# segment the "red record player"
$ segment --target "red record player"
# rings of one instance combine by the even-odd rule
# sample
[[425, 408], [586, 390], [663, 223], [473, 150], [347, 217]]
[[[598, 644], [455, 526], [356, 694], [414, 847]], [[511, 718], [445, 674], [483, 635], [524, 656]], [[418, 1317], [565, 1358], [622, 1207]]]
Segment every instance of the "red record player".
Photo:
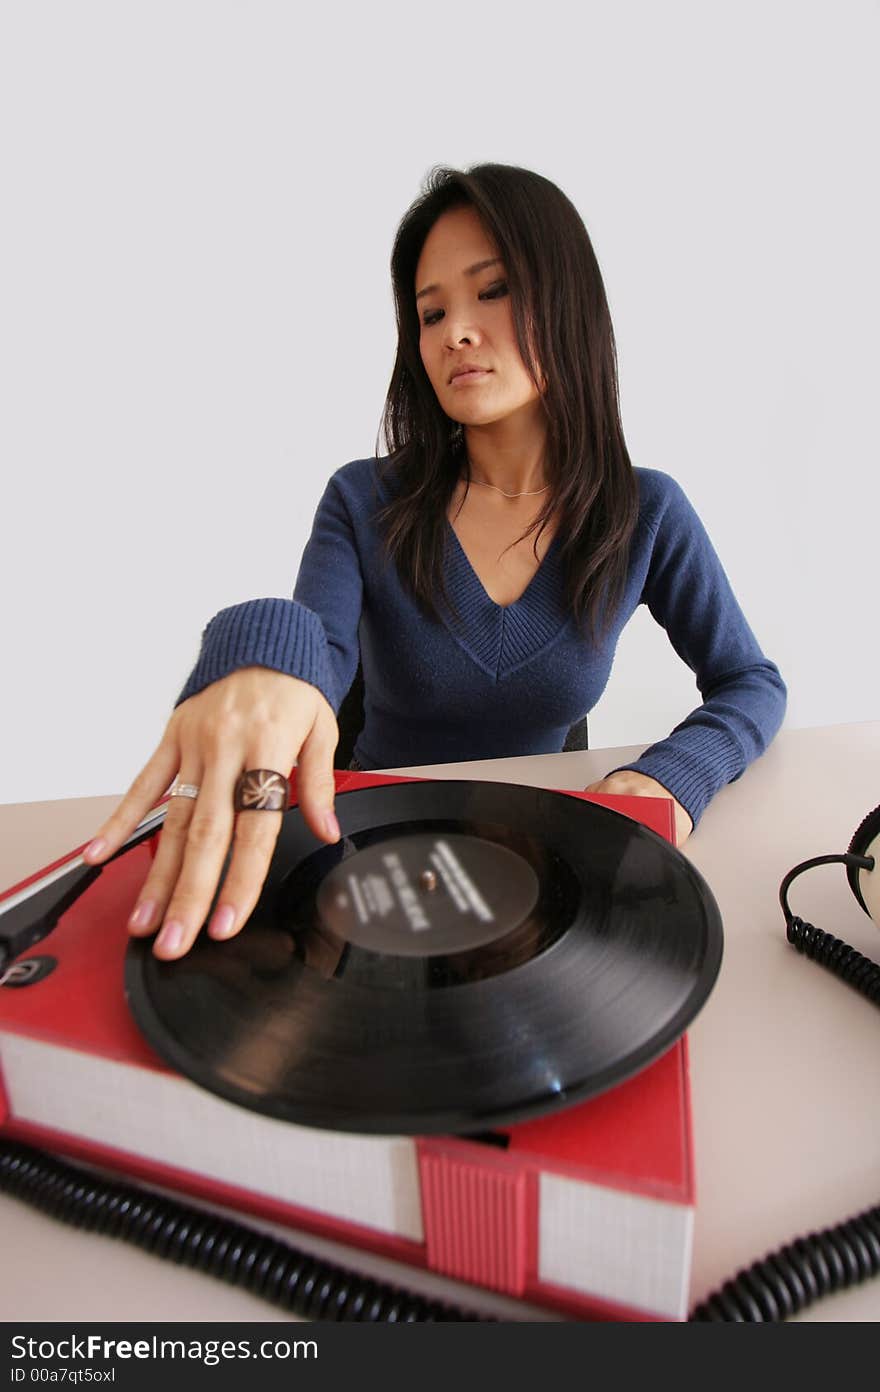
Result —
[[[20, 956], [0, 981], [0, 1140], [4, 1135], [253, 1215], [327, 1237], [582, 1318], [683, 1320], [687, 1313], [695, 1197], [686, 1035], [682, 1034], [654, 1061], [606, 1092], [542, 1116], [491, 1129], [489, 1135], [365, 1134], [293, 1122], [233, 1104], [168, 1067], [136, 1026], [125, 997], [126, 918], [147, 870], [152, 844], [146, 841], [105, 867], [98, 880], [65, 912], [49, 938]], [[571, 797], [603, 806], [637, 821], [668, 843], [674, 840], [671, 802], [664, 799], [624, 798], [572, 792]], [[375, 775], [339, 774], [337, 807], [343, 827], [346, 794], [411, 781]], [[68, 857], [0, 895], [0, 908], [67, 862]]]

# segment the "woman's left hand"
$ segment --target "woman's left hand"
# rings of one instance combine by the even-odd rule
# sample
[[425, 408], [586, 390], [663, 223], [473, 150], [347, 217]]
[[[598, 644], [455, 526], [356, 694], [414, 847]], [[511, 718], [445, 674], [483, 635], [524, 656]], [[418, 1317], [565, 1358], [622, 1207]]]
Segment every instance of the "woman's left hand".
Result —
[[660, 797], [671, 800], [673, 805], [676, 841], [676, 845], [680, 847], [687, 839], [693, 829], [693, 823], [688, 813], [672, 796], [666, 788], [655, 780], [634, 770], [622, 770], [613, 773], [587, 787], [584, 791], [598, 793], [631, 796]]

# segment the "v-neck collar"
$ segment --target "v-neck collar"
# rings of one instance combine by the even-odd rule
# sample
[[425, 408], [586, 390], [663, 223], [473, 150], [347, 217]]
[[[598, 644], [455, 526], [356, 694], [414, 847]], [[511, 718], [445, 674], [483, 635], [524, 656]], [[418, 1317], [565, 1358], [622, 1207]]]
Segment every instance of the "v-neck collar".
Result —
[[491, 599], [473, 567], [451, 523], [447, 522], [446, 557], [446, 579], [448, 594], [455, 613], [447, 614], [445, 621], [452, 636], [478, 665], [497, 680], [509, 675], [535, 657], [559, 635], [567, 618], [558, 533], [553, 537], [541, 562], [522, 594], [509, 605], [500, 605]]

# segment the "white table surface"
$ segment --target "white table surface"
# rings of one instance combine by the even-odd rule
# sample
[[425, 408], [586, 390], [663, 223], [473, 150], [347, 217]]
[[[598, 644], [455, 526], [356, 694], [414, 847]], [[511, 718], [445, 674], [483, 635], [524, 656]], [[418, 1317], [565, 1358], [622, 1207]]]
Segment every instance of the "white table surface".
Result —
[[[841, 1221], [880, 1201], [880, 1010], [787, 945], [778, 897], [780, 880], [793, 865], [814, 855], [844, 851], [863, 816], [880, 802], [880, 721], [781, 733], [765, 756], [714, 800], [684, 850], [716, 894], [724, 922], [725, 954], [717, 985], [689, 1031], [697, 1188], [691, 1307], [744, 1266], [794, 1238]], [[72, 1230], [11, 1199], [0, 1195], [0, 1321], [262, 1321], [287, 1319], [276, 1307], [210, 1278], [166, 1263], [118, 1242]], [[0, 806], [0, 886], [8, 886], [88, 838], [118, 799], [110, 797]], [[471, 777], [560, 788], [582, 787], [639, 751], [628, 748], [405, 770], [440, 777]], [[848, 886], [843, 866], [815, 869], [796, 882], [791, 897], [793, 910], [876, 960], [880, 959], [880, 929], [861, 911]], [[451, 1282], [307, 1235], [281, 1229], [288, 1241], [407, 1286], [508, 1318], [556, 1318]], [[880, 1278], [821, 1301], [797, 1318], [806, 1321], [874, 1321], [880, 1318]]]

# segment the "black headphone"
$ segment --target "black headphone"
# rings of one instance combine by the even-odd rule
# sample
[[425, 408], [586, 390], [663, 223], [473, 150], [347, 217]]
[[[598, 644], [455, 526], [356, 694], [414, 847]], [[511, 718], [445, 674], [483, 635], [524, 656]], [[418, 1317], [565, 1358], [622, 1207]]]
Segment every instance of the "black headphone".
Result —
[[848, 854], [868, 862], [860, 866], [856, 863], [847, 864], [847, 874], [850, 886], [860, 905], [876, 923], [880, 926], [880, 872], [875, 872], [874, 867], [880, 860], [880, 805], [866, 815], [851, 839], [848, 849]]
[[821, 931], [792, 913], [788, 904], [788, 890], [793, 880], [804, 871], [819, 865], [834, 863], [844, 864], [851, 889], [863, 910], [880, 926], [880, 869], [875, 869], [880, 863], [880, 805], [867, 814], [856, 830], [845, 854], [818, 856], [795, 867], [787, 874], [780, 888], [780, 902], [785, 916], [787, 940], [800, 952], [823, 965], [863, 994], [875, 1004], [880, 1005], [880, 965], [865, 957], [840, 939]]

